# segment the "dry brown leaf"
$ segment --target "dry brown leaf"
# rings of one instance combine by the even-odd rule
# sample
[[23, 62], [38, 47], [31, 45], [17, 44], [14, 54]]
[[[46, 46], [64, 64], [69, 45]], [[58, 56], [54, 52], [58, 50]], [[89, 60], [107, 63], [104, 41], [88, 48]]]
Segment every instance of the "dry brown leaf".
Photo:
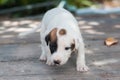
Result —
[[118, 40], [112, 37], [107, 37], [109, 38], [106, 38], [104, 42], [106, 46], [111, 46], [118, 43]]

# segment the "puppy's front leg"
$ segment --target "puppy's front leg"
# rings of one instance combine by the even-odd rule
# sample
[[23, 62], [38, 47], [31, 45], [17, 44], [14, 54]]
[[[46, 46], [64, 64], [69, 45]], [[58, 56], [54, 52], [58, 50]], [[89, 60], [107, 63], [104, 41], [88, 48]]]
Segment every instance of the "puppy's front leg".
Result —
[[41, 40], [42, 44], [41, 46], [42, 52], [42, 53], [40, 57], [40, 60], [45, 61], [46, 61], [46, 64], [51, 65], [53, 65], [53, 63], [51, 59], [51, 54], [49, 48], [45, 43], [44, 41], [42, 42]]
[[50, 65], [54, 65], [53, 61], [51, 59], [51, 55], [50, 50], [47, 54], [47, 60], [46, 64]]
[[48, 49], [47, 46], [45, 47], [42, 46], [41, 49], [42, 47], [42, 53], [40, 57], [40, 60], [45, 61], [46, 61], [46, 64], [50, 65], [54, 65], [51, 59], [51, 54]]
[[41, 51], [42, 49], [41, 53], [42, 52], [40, 57], [39, 60], [44, 61], [48, 60], [47, 59], [47, 55], [46, 44], [44, 38], [44, 34], [42, 33], [40, 34], [41, 44]]
[[41, 46], [42, 52], [40, 57], [39, 60], [44, 61], [48, 60], [47, 59], [47, 55], [45, 49], [45, 48], [42, 44]]
[[78, 48], [77, 63], [76, 62], [77, 66], [77, 71], [79, 71], [84, 72], [89, 70], [89, 69], [86, 65], [85, 60], [85, 56], [84, 47], [84, 43], [81, 41]]

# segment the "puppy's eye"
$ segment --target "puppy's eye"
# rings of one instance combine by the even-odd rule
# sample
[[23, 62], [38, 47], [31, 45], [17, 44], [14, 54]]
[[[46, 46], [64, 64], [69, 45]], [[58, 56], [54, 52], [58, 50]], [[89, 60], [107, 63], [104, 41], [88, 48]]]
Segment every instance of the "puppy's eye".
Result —
[[65, 47], [65, 50], [67, 50], [71, 49], [71, 47]]

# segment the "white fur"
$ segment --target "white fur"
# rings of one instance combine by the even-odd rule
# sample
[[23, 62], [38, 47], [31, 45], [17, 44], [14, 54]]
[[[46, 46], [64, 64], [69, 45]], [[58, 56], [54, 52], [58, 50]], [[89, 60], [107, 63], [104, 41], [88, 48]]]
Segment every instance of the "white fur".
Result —
[[[66, 51], [64, 48], [67, 46], [71, 46], [69, 45], [73, 42], [73, 38], [75, 42], [75, 47], [78, 51], [78, 54], [76, 63], [77, 67], [77, 71], [88, 71], [88, 67], [86, 66], [85, 59], [84, 45], [82, 37], [79, 29], [78, 24], [76, 20], [71, 13], [64, 9], [60, 7], [58, 7], [48, 11], [44, 16], [40, 27], [41, 27], [41, 31], [40, 36], [41, 34], [41, 39], [42, 45], [41, 43], [42, 53], [40, 57], [40, 60], [47, 60], [46, 64], [50, 65], [54, 65], [53, 61], [55, 60], [59, 60], [61, 61], [60, 65], [61, 65], [65, 64], [68, 60], [71, 54], [71, 51], [69, 50]], [[53, 29], [55, 28], [59, 29], [57, 31], [58, 44], [57, 42], [58, 46], [58, 48], [56, 52], [55, 53], [51, 55], [49, 48], [49, 46], [47, 46], [45, 40], [45, 36]], [[59, 32], [60, 29], [64, 29], [68, 32], [67, 33], [66, 35], [60, 35]]]

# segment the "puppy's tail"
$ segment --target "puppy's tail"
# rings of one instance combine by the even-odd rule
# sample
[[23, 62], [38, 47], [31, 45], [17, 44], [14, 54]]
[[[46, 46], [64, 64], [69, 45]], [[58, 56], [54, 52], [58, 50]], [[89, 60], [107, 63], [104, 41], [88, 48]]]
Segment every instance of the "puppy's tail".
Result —
[[29, 31], [21, 33], [17, 36], [20, 38], [24, 38], [24, 37], [33, 33], [37, 30], [40, 29], [41, 26], [39, 24], [38, 26], [34, 28]]
[[66, 1], [64, 0], [62, 0], [57, 7], [62, 8], [63, 8], [66, 3]]

